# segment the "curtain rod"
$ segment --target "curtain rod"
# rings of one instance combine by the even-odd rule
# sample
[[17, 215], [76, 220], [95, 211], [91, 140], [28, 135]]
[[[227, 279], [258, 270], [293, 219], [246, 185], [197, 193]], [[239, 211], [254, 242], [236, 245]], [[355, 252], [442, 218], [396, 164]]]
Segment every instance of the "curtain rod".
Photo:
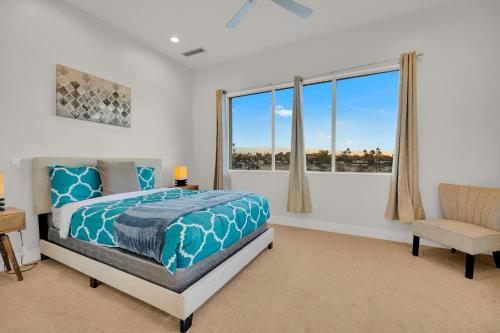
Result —
[[[392, 62], [399, 61], [400, 57], [386, 60], [369, 63], [369, 64], [353, 66], [345, 69], [330, 71], [325, 73], [319, 74], [305, 78], [303, 79], [306, 81], [328, 76], [333, 75], [339, 73], [352, 71], [374, 66], [387, 64]], [[224, 91], [229, 95], [237, 95], [248, 91], [264, 89], [270, 87], [276, 86], [287, 85], [293, 83], [293, 81], [285, 81], [287, 82], [275, 83], [270, 83], [262, 85], [245, 88], [241, 89], [237, 91]], [[421, 52], [416, 54], [417, 58], [421, 57], [425, 54]]]

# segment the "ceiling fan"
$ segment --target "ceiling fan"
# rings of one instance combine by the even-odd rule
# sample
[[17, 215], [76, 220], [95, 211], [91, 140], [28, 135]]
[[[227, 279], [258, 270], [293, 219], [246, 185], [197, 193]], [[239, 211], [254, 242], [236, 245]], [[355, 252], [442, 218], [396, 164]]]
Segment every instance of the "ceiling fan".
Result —
[[[313, 10], [293, 0], [270, 0], [283, 8], [304, 19], [307, 19], [313, 12]], [[245, 16], [253, 7], [256, 1], [257, 0], [248, 0], [232, 19], [228, 23], [225, 27], [233, 29], [236, 28]]]

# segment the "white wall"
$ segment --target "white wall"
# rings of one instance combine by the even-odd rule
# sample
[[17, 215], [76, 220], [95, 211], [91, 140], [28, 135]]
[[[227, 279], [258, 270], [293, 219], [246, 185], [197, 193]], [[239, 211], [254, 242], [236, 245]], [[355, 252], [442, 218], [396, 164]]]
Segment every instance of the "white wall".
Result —
[[[461, 1], [445, 7], [429, 10], [340, 33], [324, 39], [274, 50], [265, 54], [253, 56], [195, 72], [194, 105], [194, 181], [210, 187], [213, 177], [215, 130], [215, 89], [220, 88], [236, 91], [244, 88], [275, 82], [291, 81], [294, 75], [300, 74], [306, 77], [325, 72], [396, 58], [403, 52], [414, 50], [425, 53], [418, 65], [418, 88], [421, 182], [421, 189], [427, 216], [431, 218], [440, 216], [437, 187], [439, 182], [449, 182], [500, 187], [500, 94], [498, 89], [500, 49], [500, 1]], [[314, 213], [307, 215], [290, 214], [286, 212], [288, 172], [232, 172], [233, 188], [254, 191], [265, 195], [271, 199], [272, 222], [405, 241], [410, 241], [409, 226], [386, 220], [383, 216], [391, 177], [387, 175], [309, 173]]]
[[[39, 258], [37, 222], [33, 207], [32, 192], [31, 158], [37, 156], [127, 156], [162, 157], [167, 178], [175, 164], [184, 163], [190, 166], [190, 180], [208, 188], [212, 184], [215, 130], [214, 97], [217, 87], [232, 90], [273, 82], [289, 81], [296, 73], [306, 76], [397, 57], [401, 52], [415, 49], [425, 54], [419, 65], [419, 111], [421, 166], [421, 189], [428, 217], [438, 217], [437, 184], [442, 181], [500, 187], [500, 95], [497, 88], [500, 66], [495, 65], [500, 57], [500, 2], [494, 0], [464, 2], [336, 34], [328, 38], [275, 50], [195, 72], [194, 85], [191, 71], [152, 49], [61, 1], [39, 0], [1, 0], [0, 5], [0, 169], [6, 173], [6, 204], [24, 209], [29, 213], [22, 250], [18, 235], [11, 235], [16, 252], [28, 262]], [[315, 212], [310, 215], [286, 214], [287, 172], [233, 172], [234, 188], [254, 191], [270, 197], [274, 222], [409, 241], [408, 226], [385, 220], [383, 216], [390, 178], [384, 175], [309, 174]], [[132, 87], [132, 125], [130, 129], [75, 120], [55, 116], [55, 66], [58, 62]], [[11, 169], [11, 157], [22, 157], [22, 169]]]
[[[165, 179], [171, 175], [174, 164], [183, 163], [190, 165], [192, 144], [192, 74], [191, 70], [110, 27], [62, 1], [40, 0], [1, 0], [0, 6], [0, 170], [6, 172], [6, 204], [27, 210], [27, 228], [24, 234], [24, 246], [22, 250], [26, 262], [39, 258], [37, 219], [33, 208], [31, 158], [37, 156], [67, 156], [158, 157], [163, 159]], [[128, 86], [132, 88], [132, 128], [125, 128], [59, 117], [55, 116], [55, 67], [58, 63], [82, 70]], [[20, 240], [17, 234], [10, 234], [19, 259], [21, 253]], [[12, 157], [22, 157], [22, 169], [12, 169], [10, 163]]]

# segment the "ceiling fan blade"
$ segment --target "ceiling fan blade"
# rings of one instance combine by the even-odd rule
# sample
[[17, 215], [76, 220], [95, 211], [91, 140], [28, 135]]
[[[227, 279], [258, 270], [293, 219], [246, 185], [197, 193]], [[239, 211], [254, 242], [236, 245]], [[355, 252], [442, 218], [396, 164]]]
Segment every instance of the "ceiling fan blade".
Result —
[[286, 9], [291, 12], [304, 19], [307, 19], [313, 12], [313, 10], [293, 0], [270, 0], [272, 1], [285, 9]]
[[238, 12], [228, 23], [225, 27], [233, 29], [237, 27], [246, 14], [252, 9], [254, 5], [256, 0], [248, 0]]

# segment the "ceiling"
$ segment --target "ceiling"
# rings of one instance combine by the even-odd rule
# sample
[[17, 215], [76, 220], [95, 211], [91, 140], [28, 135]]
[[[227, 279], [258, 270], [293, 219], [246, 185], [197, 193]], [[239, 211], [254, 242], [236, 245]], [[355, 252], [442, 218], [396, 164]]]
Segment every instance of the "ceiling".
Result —
[[[409, 13], [453, 2], [455, 0], [298, 0], [303, 4], [315, 10], [313, 14], [306, 22], [268, 0], [258, 0], [253, 9], [245, 18], [238, 28], [233, 30], [225, 28], [226, 24], [247, 0], [66, 0], [66, 1], [147, 44], [193, 69], [197, 69], [241, 57], [264, 52], [268, 50], [289, 44], [314, 39], [353, 27], [365, 25], [391, 17]], [[199, 47], [204, 48], [207, 52], [187, 58], [180, 53]], [[172, 35], [177, 35], [182, 42], [174, 44], [169, 40]]]

